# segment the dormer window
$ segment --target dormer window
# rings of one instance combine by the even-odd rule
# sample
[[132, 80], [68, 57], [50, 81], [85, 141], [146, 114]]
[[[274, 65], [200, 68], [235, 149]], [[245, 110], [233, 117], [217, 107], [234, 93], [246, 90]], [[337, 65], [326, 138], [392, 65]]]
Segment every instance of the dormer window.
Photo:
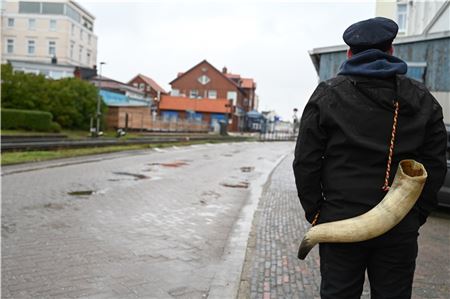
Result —
[[209, 76], [203, 75], [198, 78], [198, 82], [199, 82], [204, 85], [210, 82], [210, 78], [208, 77]]

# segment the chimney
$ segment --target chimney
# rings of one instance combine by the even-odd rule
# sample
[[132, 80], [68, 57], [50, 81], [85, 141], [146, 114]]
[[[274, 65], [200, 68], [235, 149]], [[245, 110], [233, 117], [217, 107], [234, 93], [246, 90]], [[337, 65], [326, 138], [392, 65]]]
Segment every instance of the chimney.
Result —
[[222, 70], [223, 75], [224, 74], [227, 74], [227, 68], [224, 66]]

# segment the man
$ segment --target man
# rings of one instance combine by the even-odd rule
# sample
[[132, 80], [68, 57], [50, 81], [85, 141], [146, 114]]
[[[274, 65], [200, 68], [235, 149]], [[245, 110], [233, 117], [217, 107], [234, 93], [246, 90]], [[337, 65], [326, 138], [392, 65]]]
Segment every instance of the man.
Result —
[[[305, 211], [306, 219], [311, 223], [318, 214], [318, 223], [322, 223], [350, 218], [363, 214], [378, 204], [386, 193], [400, 161], [404, 159], [413, 159], [423, 163], [428, 173], [428, 178], [421, 196], [415, 206], [400, 223], [384, 235], [367, 241], [355, 243], [320, 243], [321, 298], [345, 299], [360, 298], [362, 292], [366, 269], [369, 277], [372, 298], [410, 298], [416, 258], [418, 230], [436, 204], [436, 195], [443, 182], [446, 172], [446, 131], [443, 122], [442, 109], [423, 84], [403, 76], [407, 70], [407, 64], [393, 55], [392, 43], [398, 31], [397, 23], [385, 18], [374, 18], [353, 24], [343, 33], [343, 39], [350, 48], [347, 53], [348, 60], [344, 62], [337, 77], [321, 83], [311, 97], [302, 115], [293, 165], [299, 199]], [[392, 171], [386, 171], [388, 163]]]

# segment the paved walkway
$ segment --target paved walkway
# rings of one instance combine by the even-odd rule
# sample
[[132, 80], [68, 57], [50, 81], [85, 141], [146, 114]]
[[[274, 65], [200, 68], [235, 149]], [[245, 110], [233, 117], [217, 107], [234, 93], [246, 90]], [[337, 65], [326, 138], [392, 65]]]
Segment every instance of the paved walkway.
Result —
[[[304, 215], [297, 197], [291, 164], [293, 155], [284, 159], [280, 165], [275, 169], [267, 183], [255, 215], [240, 286], [239, 299], [248, 298], [256, 299], [297, 298], [305, 299], [320, 298], [319, 293], [320, 280], [318, 246], [313, 249], [304, 261], [298, 260], [296, 256], [299, 243], [310, 226], [304, 219]], [[419, 254], [413, 292], [413, 298], [449, 298], [450, 294], [450, 236], [448, 228], [450, 224], [450, 212], [445, 210], [433, 214], [428, 220], [427, 224], [421, 229], [421, 236], [419, 240]], [[362, 298], [370, 298], [367, 279]]]
[[268, 176], [281, 158], [292, 150], [293, 143], [264, 143], [244, 142], [240, 143], [208, 144], [142, 151], [42, 163], [19, 167], [5, 167], [2, 171], [2, 298], [108, 298], [153, 298], [157, 299], [190, 298], [233, 298], [237, 291], [253, 214], [264, 184]]

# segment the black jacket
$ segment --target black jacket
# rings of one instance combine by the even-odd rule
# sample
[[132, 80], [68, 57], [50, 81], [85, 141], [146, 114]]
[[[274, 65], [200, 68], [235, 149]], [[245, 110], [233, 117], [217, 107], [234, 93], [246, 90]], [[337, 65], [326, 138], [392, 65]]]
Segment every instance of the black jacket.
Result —
[[446, 153], [447, 137], [440, 105], [421, 83], [399, 75], [390, 79], [383, 79], [340, 75], [335, 78], [319, 84], [306, 106], [301, 119], [293, 166], [299, 198], [305, 212], [307, 220], [311, 222], [316, 212], [320, 210], [319, 223], [350, 218], [364, 213], [379, 203], [386, 193], [381, 188], [384, 182], [394, 115], [394, 100], [399, 101], [399, 116], [390, 179], [392, 183], [399, 161], [405, 159], [414, 159], [424, 164], [429, 176], [421, 196], [413, 209], [397, 227], [403, 231], [414, 230], [424, 223], [427, 216], [437, 203], [436, 195], [443, 182], [447, 170], [446, 163]]

